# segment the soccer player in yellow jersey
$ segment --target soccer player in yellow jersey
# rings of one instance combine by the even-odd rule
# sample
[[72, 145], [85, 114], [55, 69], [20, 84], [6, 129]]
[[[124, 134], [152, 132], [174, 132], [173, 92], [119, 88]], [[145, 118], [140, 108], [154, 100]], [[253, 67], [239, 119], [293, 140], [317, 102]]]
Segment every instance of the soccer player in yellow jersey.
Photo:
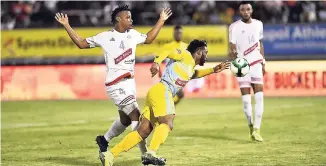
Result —
[[[161, 52], [157, 55], [160, 57], [161, 57], [168, 54], [172, 51], [177, 49], [184, 50], [188, 47], [187, 46], [189, 45], [182, 41], [183, 35], [182, 27], [178, 25], [174, 27], [174, 30], [173, 35], [174, 39], [172, 42], [165, 44], [161, 50]], [[184, 97], [184, 93], [183, 89], [180, 89], [173, 98], [173, 100], [175, 105], [179, 103], [182, 98]], [[161, 78], [162, 73], [160, 70], [159, 76], [160, 75]]]
[[114, 159], [121, 153], [130, 149], [149, 136], [151, 132], [155, 129], [148, 151], [142, 157], [142, 163], [145, 165], [153, 164], [154, 165], [165, 165], [166, 161], [162, 158], [156, 156], [156, 152], [162, 143], [164, 143], [169, 133], [173, 128], [173, 122], [175, 115], [175, 109], [173, 100], [173, 96], [182, 88], [183, 88], [190, 79], [203, 77], [213, 73], [217, 73], [229, 68], [230, 63], [224, 62], [212, 68], [201, 69], [197, 70], [194, 66], [199, 65], [203, 66], [206, 60], [208, 51], [206, 41], [202, 40], [193, 40], [188, 46], [186, 50], [181, 50], [177, 49], [170, 53], [156, 57], [150, 71], [154, 77], [159, 71], [159, 66], [162, 61], [167, 58], [171, 59], [167, 65], [160, 82], [154, 85], [147, 94], [146, 99], [145, 107], [141, 116], [141, 124], [136, 131], [130, 133], [118, 144], [108, 151], [103, 153], [103, 155], [105, 166], [112, 166]]

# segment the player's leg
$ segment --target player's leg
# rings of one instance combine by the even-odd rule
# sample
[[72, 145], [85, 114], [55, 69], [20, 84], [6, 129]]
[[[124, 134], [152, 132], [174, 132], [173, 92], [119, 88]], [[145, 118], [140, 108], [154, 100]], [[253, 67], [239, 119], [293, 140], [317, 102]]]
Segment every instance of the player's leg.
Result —
[[175, 96], [173, 98], [174, 104], [177, 105], [180, 101], [183, 97], [184, 99], [184, 92], [182, 88], [181, 90], [179, 90]]
[[108, 147], [109, 142], [115, 137], [119, 136], [119, 135], [125, 131], [127, 127], [131, 124], [131, 121], [128, 115], [127, 115], [123, 112], [120, 110], [118, 110], [120, 118], [114, 121], [111, 126], [109, 130], [103, 135], [105, 136], [98, 136], [96, 137], [96, 141], [100, 149], [100, 152], [106, 152]]
[[159, 125], [156, 128], [155, 126], [155, 131], [154, 131], [152, 139], [149, 147], [149, 151], [152, 151], [156, 153], [160, 146], [160, 145], [164, 143], [168, 136], [170, 132], [173, 128], [173, 122], [175, 115], [173, 114], [169, 114], [171, 115], [167, 115], [159, 117], [158, 118]]
[[256, 141], [263, 141], [263, 139], [260, 134], [260, 129], [262, 118], [262, 116], [264, 111], [264, 107], [263, 88], [263, 81], [262, 66], [261, 64], [257, 64], [251, 68], [255, 69], [254, 70], [254, 74], [253, 72], [251, 80], [253, 91], [254, 89], [255, 103], [255, 110], [254, 129], [253, 136]]
[[[135, 102], [133, 105], [135, 106], [126, 106], [130, 108], [125, 108], [127, 109], [134, 110], [130, 112], [128, 116], [131, 122], [131, 127], [132, 131], [133, 131], [137, 130], [140, 123], [139, 121], [140, 117], [140, 112], [138, 106], [139, 105]], [[143, 153], [147, 152], [146, 141], [145, 139], [139, 143], [138, 146], [142, 154], [145, 154]], [[129, 111], [127, 110], [126, 110], [127, 112]]]
[[252, 136], [251, 136], [253, 132], [253, 127], [252, 110], [251, 98], [250, 89], [250, 73], [247, 73], [249, 74], [243, 77], [237, 77], [237, 81], [238, 80], [241, 93], [242, 96], [243, 110], [248, 123], [250, 139], [251, 137], [253, 140]]
[[153, 129], [153, 127], [149, 119], [150, 119], [150, 110], [148, 106], [145, 106], [144, 112], [142, 117], [141, 119], [141, 123], [137, 130], [135, 131], [130, 132], [128, 135], [124, 137], [122, 141], [121, 141], [110, 150], [108, 151], [103, 153], [103, 162], [105, 166], [112, 164], [113, 164], [114, 160], [114, 158], [118, 157], [122, 152], [125, 152], [129, 150], [143, 140], [144, 140], [149, 136]]
[[167, 137], [173, 126], [173, 120], [175, 112], [175, 109], [172, 94], [162, 83], [159, 83], [154, 86], [153, 87], [148, 94], [148, 101], [150, 101], [151, 107], [151, 111], [153, 114], [153, 119], [157, 119], [157, 121], [151, 142], [149, 148], [148, 152], [144, 155], [143, 156], [143, 163], [158, 165], [165, 165], [165, 160], [156, 156], [156, 152], [161, 144], [164, 143]]

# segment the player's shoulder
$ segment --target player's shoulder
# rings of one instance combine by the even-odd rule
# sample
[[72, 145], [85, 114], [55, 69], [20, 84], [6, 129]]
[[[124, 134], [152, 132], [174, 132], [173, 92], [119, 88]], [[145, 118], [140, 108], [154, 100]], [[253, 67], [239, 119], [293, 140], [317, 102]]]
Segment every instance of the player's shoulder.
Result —
[[255, 24], [262, 25], [264, 23], [260, 20], [256, 19], [252, 19], [252, 20]]
[[113, 31], [109, 30], [110, 31], [104, 31], [97, 34], [97, 36], [101, 37], [105, 37], [111, 34], [112, 34]]
[[238, 20], [234, 22], [229, 25], [229, 29], [231, 29], [237, 26], [238, 25], [240, 25], [241, 20]]
[[140, 32], [135, 29], [129, 29], [127, 33], [134, 34], [139, 34]]

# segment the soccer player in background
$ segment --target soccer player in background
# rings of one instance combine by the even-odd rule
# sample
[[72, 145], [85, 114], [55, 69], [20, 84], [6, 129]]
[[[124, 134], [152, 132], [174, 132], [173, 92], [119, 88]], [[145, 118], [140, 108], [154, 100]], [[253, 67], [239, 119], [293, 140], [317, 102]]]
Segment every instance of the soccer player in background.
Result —
[[[242, 96], [243, 106], [243, 110], [248, 121], [250, 131], [250, 135], [251, 139], [260, 142], [264, 140], [260, 134], [260, 128], [264, 109], [263, 88], [263, 76], [265, 72], [265, 63], [263, 43], [262, 41], [263, 37], [263, 24], [262, 22], [251, 17], [253, 12], [252, 5], [248, 2], [242, 2], [239, 7], [239, 11], [242, 19], [235, 22], [230, 25], [229, 30], [230, 51], [230, 55], [233, 60], [237, 57], [243, 57], [249, 62], [250, 66], [250, 70], [248, 74], [243, 77], [237, 77], [237, 78]], [[252, 87], [256, 104], [255, 105], [255, 117], [253, 123], [252, 114], [251, 96], [250, 91], [251, 87]]]
[[[184, 50], [187, 48], [187, 44], [186, 43], [182, 41], [183, 35], [183, 30], [181, 26], [178, 25], [174, 27], [173, 35], [174, 39], [174, 40], [169, 43], [165, 44], [162, 48], [159, 54], [157, 55], [160, 56], [165, 55], [171, 52], [172, 51], [177, 49]], [[183, 97], [184, 97], [184, 93], [183, 88], [176, 93], [176, 94], [173, 99], [175, 104], [178, 104]], [[160, 70], [159, 75], [160, 78], [162, 75], [162, 70]]]
[[153, 78], [159, 71], [159, 67], [162, 61], [169, 57], [170, 60], [165, 69], [160, 82], [154, 85], [147, 94], [145, 105], [141, 119], [141, 123], [138, 129], [128, 134], [121, 142], [105, 153], [105, 166], [112, 166], [115, 158], [121, 153], [130, 149], [149, 136], [152, 131], [154, 130], [153, 136], [148, 151], [142, 157], [142, 163], [145, 165], [151, 164], [156, 165], [165, 165], [165, 160], [156, 156], [156, 152], [159, 148], [161, 144], [165, 142], [169, 133], [173, 128], [173, 122], [175, 115], [175, 109], [173, 100], [173, 96], [181, 89], [183, 88], [190, 79], [199, 78], [213, 73], [217, 73], [229, 68], [230, 64], [225, 62], [215, 66], [214, 68], [199, 69], [195, 69], [196, 64], [197, 65], [203, 66], [206, 60], [208, 51], [206, 41], [200, 40], [193, 40], [188, 46], [186, 50], [181, 50], [177, 49], [167, 54], [163, 54], [156, 57], [150, 70]]
[[[114, 25], [113, 29], [102, 32], [94, 36], [89, 37], [85, 39], [80, 36], [73, 30], [69, 24], [68, 18], [67, 14], [57, 13], [55, 17], [57, 21], [63, 25], [69, 36], [76, 45], [81, 49], [100, 47], [103, 49], [106, 66], [106, 79], [105, 83], [107, 94], [113, 101], [118, 108], [120, 118], [114, 121], [107, 133], [102, 136], [97, 136], [96, 141], [100, 149], [99, 154], [102, 162], [104, 158], [103, 153], [107, 151], [108, 144], [111, 139], [118, 136], [130, 125], [133, 131], [137, 129], [139, 124], [140, 111], [136, 99], [136, 89], [134, 77], [135, 55], [137, 44], [150, 44], [157, 36], [166, 21], [172, 14], [171, 8], [164, 8], [160, 14], [160, 17], [155, 26], [146, 34], [142, 34], [133, 28], [133, 20], [128, 5], [116, 7], [112, 13], [111, 18]], [[147, 151], [145, 141], [140, 142], [139, 147], [143, 155]]]

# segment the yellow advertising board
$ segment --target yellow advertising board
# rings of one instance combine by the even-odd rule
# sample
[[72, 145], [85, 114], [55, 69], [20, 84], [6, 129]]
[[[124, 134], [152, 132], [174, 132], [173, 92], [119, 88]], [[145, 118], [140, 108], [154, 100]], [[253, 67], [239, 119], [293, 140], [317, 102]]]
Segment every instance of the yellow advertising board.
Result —
[[[70, 39], [68, 35], [63, 28], [59, 29], [31, 29], [23, 30], [1, 31], [1, 58], [18, 57], [37, 57], [76, 56], [102, 56], [102, 52], [101, 48], [87, 49], [78, 49]], [[226, 56], [228, 51], [227, 28], [226, 26], [186, 26], [183, 28], [184, 42], [188, 43], [194, 39], [203, 39], [207, 40], [209, 53], [210, 56]], [[161, 31], [159, 35], [153, 43], [149, 45], [138, 45], [136, 52], [136, 56], [144, 56], [156, 53], [161, 46], [173, 40], [173, 27], [169, 26], [165, 26]], [[111, 28], [75, 28], [76, 32], [85, 38], [110, 29]], [[143, 33], [147, 33], [152, 27], [136, 27], [135, 29]]]

